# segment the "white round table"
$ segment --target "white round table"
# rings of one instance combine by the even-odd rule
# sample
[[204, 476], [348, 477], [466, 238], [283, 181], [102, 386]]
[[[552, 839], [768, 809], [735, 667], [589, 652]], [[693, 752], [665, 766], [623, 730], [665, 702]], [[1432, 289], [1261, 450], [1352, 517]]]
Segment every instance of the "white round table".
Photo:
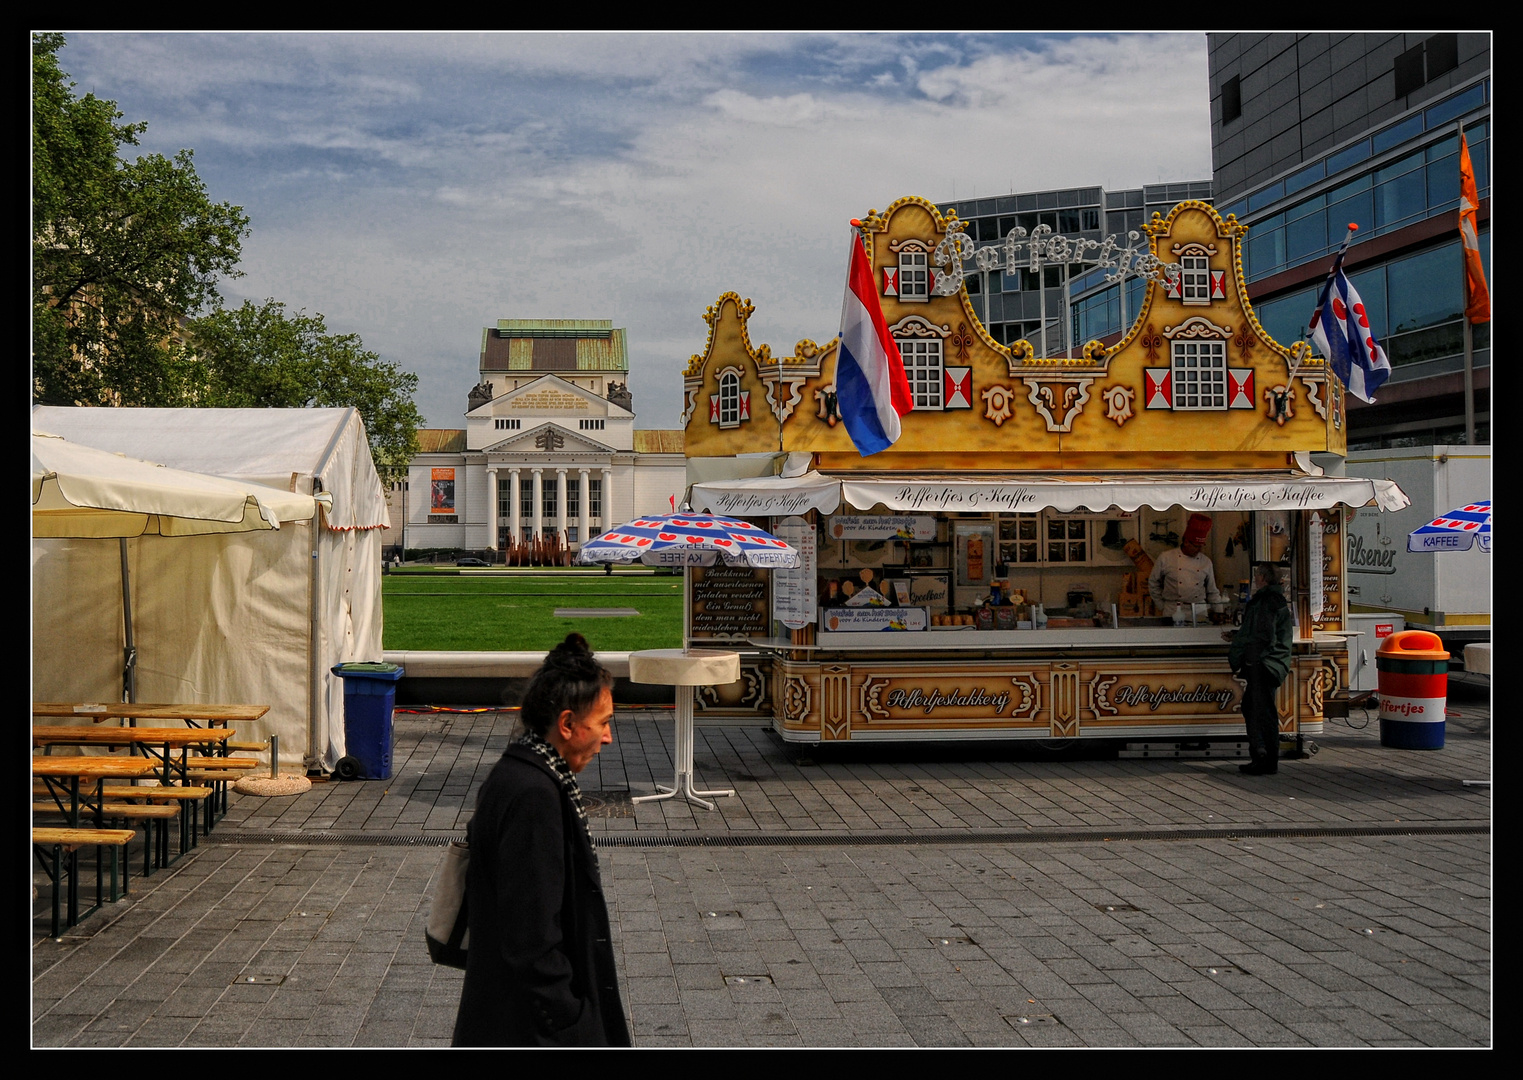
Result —
[[693, 785], [694, 728], [692, 694], [682, 688], [697, 686], [730, 684], [740, 679], [739, 653], [706, 649], [660, 649], [638, 651], [629, 653], [629, 676], [632, 682], [675, 686], [676, 691], [675, 779], [671, 788], [657, 784], [658, 794], [633, 798], [631, 802], [653, 801], [681, 796], [690, 802], [714, 811], [716, 805], [699, 796], [734, 796], [734, 790], [696, 790]]

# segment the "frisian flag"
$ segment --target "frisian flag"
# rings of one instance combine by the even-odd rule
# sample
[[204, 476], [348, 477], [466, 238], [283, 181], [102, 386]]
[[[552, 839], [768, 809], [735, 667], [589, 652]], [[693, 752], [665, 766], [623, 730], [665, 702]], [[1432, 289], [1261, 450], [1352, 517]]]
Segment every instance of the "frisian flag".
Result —
[[861, 455], [870, 456], [892, 445], [900, 436], [900, 417], [914, 407], [898, 346], [887, 328], [874, 284], [872, 271], [860, 233], [853, 229], [843, 305], [836, 370], [837, 409], [850, 437]]
[[1374, 402], [1373, 394], [1391, 375], [1390, 361], [1372, 333], [1365, 305], [1343, 271], [1342, 263], [1350, 241], [1357, 226], [1351, 224], [1321, 293], [1309, 327], [1311, 340], [1349, 391], [1366, 402]]

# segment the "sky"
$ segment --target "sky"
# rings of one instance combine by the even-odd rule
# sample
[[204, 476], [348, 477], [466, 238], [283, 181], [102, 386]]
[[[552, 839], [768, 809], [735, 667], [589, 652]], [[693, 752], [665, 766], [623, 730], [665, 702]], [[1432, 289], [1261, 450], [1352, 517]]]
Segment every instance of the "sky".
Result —
[[750, 339], [786, 356], [800, 338], [829, 341], [838, 330], [850, 220], [906, 194], [941, 202], [1078, 185], [1119, 189], [1212, 176], [1205, 35], [585, 33], [69, 33], [59, 61], [77, 88], [117, 102], [127, 121], [147, 121], [140, 151], [169, 154], [188, 147], [212, 200], [240, 205], [252, 220], [238, 277], [221, 286], [228, 305], [271, 298], [325, 317], [330, 331], [359, 334], [368, 348], [420, 377], [416, 401], [430, 427], [463, 427], [467, 392], [477, 381], [482, 328], [505, 318], [606, 318], [627, 329], [637, 427], [678, 427], [682, 368], [707, 340], [703, 310], [727, 290], [754, 300]]

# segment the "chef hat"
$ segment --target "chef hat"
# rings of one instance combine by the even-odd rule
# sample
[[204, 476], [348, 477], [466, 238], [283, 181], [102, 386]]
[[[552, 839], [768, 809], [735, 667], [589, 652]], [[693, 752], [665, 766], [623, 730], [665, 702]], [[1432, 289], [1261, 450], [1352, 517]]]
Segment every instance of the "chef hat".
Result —
[[1206, 536], [1211, 526], [1211, 518], [1204, 514], [1196, 513], [1189, 516], [1183, 535], [1182, 542], [1202, 546]]

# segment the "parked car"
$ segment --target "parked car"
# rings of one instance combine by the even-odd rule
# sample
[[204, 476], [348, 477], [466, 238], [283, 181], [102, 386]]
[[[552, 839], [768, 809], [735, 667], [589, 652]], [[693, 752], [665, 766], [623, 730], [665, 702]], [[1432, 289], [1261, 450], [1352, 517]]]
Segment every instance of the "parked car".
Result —
[[456, 562], [457, 567], [490, 567], [489, 563], [483, 559], [471, 557], [458, 558]]

